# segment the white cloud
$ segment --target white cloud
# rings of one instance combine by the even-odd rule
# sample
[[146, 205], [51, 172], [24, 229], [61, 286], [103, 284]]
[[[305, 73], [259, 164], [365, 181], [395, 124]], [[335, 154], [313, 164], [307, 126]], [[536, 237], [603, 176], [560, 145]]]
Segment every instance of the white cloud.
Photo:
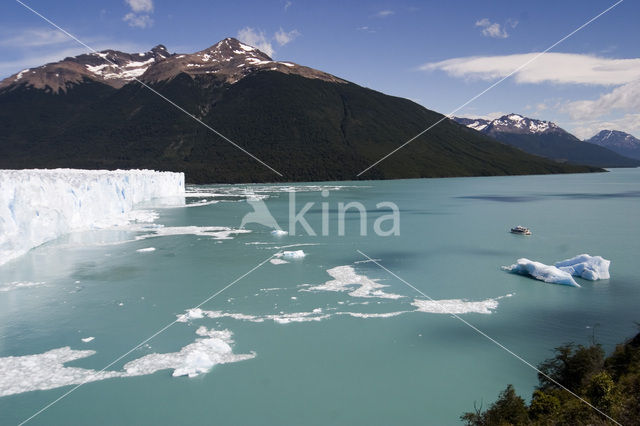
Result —
[[142, 28], [142, 29], [150, 27], [153, 25], [153, 19], [148, 15], [139, 15], [131, 12], [126, 14], [123, 18], [124, 22], [128, 22], [129, 26], [134, 27]]
[[476, 119], [489, 120], [493, 120], [501, 117], [508, 114], [509, 113], [503, 112], [498, 112], [492, 112], [485, 114], [481, 115], [470, 113], [460, 113], [455, 115], [458, 116], [466, 118]]
[[295, 29], [288, 32], [284, 31], [281, 27], [274, 35], [275, 39], [280, 46], [284, 46], [292, 41], [300, 35], [300, 32], [296, 30]]
[[241, 41], [257, 48], [271, 57], [276, 53], [272, 43], [273, 39], [279, 46], [283, 46], [291, 42], [302, 34], [297, 30], [286, 31], [281, 28], [270, 38], [264, 31], [250, 27], [246, 27], [238, 31], [237, 38]]
[[571, 132], [581, 139], [587, 139], [593, 136], [602, 130], [617, 130], [640, 136], [640, 113], [630, 113], [610, 120], [596, 120], [575, 122], [569, 124], [575, 126], [571, 128]]
[[391, 10], [381, 10], [375, 14], [375, 16], [381, 18], [385, 18], [394, 14], [395, 14], [395, 12]]
[[154, 6], [152, 0], [125, 0], [131, 9], [132, 11], [128, 13], [123, 17], [123, 21], [127, 22], [132, 27], [142, 28], [142, 29], [150, 27], [153, 25], [153, 20], [149, 14], [153, 12]]
[[627, 112], [631, 113], [640, 111], [640, 79], [618, 87], [594, 100], [583, 100], [571, 102], [564, 106], [564, 111], [568, 113], [574, 119], [588, 120], [608, 115], [613, 112]]
[[375, 33], [376, 31], [376, 30], [368, 26], [361, 26], [356, 28], [357, 31], [361, 31], [369, 33]]
[[[498, 38], [508, 38], [509, 36], [505, 28], [498, 23], [491, 23], [488, 18], [484, 18], [477, 21], [475, 24], [476, 27], [482, 27], [482, 34], [487, 37]], [[515, 26], [511, 27], [515, 29]], [[517, 20], [516, 23], [517, 26]]]
[[238, 31], [237, 37], [240, 41], [257, 48], [265, 53], [269, 56], [272, 56], [275, 52], [271, 43], [263, 31], [254, 29], [250, 27], [246, 27]]
[[286, 12], [290, 6], [292, 6], [293, 3], [290, 1], [286, 1], [284, 5], [284, 11]]
[[[625, 84], [640, 78], [640, 58], [626, 59], [612, 59], [582, 54], [556, 53], [551, 52], [542, 55], [514, 74], [515, 81], [519, 83], [540, 83], [544, 82], [601, 85], [618, 85]], [[438, 62], [424, 64], [419, 68], [426, 71], [441, 70], [455, 77], [477, 78], [485, 80], [495, 80], [506, 76], [513, 72], [519, 67], [536, 57], [540, 53], [527, 53], [501, 56], [483, 56], [454, 58]]]
[[133, 12], [137, 13], [144, 12], [152, 12], [154, 7], [152, 0], [125, 0], [128, 5], [129, 5]]
[[17, 34], [15, 33], [0, 39], [0, 46], [21, 47], [38, 47], [56, 45], [70, 42], [71, 39], [65, 34], [58, 30], [46, 28], [30, 28], [28, 29], [20, 30]]

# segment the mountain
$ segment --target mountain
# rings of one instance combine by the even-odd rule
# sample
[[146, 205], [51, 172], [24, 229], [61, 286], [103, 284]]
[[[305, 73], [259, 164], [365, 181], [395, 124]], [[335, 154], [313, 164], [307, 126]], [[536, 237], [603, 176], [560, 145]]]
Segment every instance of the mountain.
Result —
[[633, 167], [640, 166], [640, 161], [626, 157], [614, 151], [601, 146], [596, 146], [581, 141], [552, 122], [534, 119], [517, 114], [509, 114], [493, 120], [461, 118], [455, 117], [455, 121], [523, 151], [560, 162], [574, 164], [585, 164], [597, 167]]
[[584, 141], [596, 145], [602, 146], [629, 158], [640, 159], [640, 139], [637, 138], [627, 133], [613, 130], [604, 130]]
[[[161, 45], [145, 53], [129, 54], [112, 50], [84, 55], [20, 72], [0, 82], [0, 168], [66, 167], [85, 168], [150, 168], [185, 172], [189, 183], [345, 180], [355, 178], [358, 173], [444, 116], [405, 99], [386, 95], [357, 85], [324, 72], [289, 62], [275, 61], [257, 49], [229, 37], [207, 49], [191, 54], [171, 54]], [[368, 179], [498, 175], [600, 171], [594, 167], [561, 164], [524, 153], [449, 120], [444, 121], [362, 176]], [[282, 173], [280, 177], [143, 86], [141, 81]]]
[[81, 83], [85, 80], [92, 80], [115, 88], [119, 88], [139, 77], [153, 64], [164, 60], [171, 56], [163, 45], [158, 45], [148, 52], [142, 53], [130, 54], [113, 50], [106, 50], [102, 52], [69, 57], [59, 62], [47, 64], [36, 68], [26, 69], [3, 80], [0, 84], [0, 91], [26, 87], [43, 90], [50, 93], [66, 92], [68, 88]]

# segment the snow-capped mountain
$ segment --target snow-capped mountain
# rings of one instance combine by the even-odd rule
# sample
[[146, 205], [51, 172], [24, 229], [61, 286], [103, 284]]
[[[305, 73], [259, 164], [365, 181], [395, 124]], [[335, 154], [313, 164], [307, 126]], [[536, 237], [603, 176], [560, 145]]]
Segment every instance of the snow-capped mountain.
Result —
[[0, 82], [0, 90], [24, 85], [38, 89], [49, 90], [55, 93], [66, 91], [70, 85], [78, 84], [86, 79], [100, 82], [116, 88], [120, 87], [136, 78], [141, 77], [147, 70], [151, 66], [166, 59], [171, 56], [163, 45], [159, 45], [147, 52], [131, 54], [114, 50], [106, 50], [96, 53], [84, 54], [74, 57], [69, 57], [58, 62], [46, 64], [39, 67], [22, 70]]
[[625, 132], [613, 130], [602, 130], [591, 138], [584, 141], [586, 142], [605, 147], [620, 154], [633, 158], [640, 159], [640, 139], [637, 138]]
[[[424, 130], [424, 125], [439, 120], [443, 116], [406, 99], [390, 96], [346, 81], [327, 73], [290, 62], [276, 61], [258, 49], [232, 38], [226, 38], [206, 49], [190, 54], [170, 53], [161, 45], [146, 53], [129, 54], [113, 50], [79, 56], [17, 73], [0, 83], [0, 168], [47, 168], [68, 167], [88, 169], [147, 168], [185, 172], [187, 181], [201, 183], [223, 182], [324, 181], [351, 179], [382, 155], [395, 149], [399, 140], [406, 140]], [[420, 137], [420, 141], [368, 172], [366, 179], [580, 172], [600, 171], [597, 167], [561, 164], [528, 154], [447, 120]], [[282, 173], [282, 178], [231, 144], [230, 140]], [[216, 131], [212, 132], [185, 115], [185, 111]], [[141, 81], [154, 90], [144, 90]]]
[[526, 152], [558, 161], [602, 167], [636, 167], [639, 163], [635, 160], [624, 156], [607, 146], [595, 146], [581, 141], [576, 137], [552, 122], [526, 117], [519, 114], [511, 113], [493, 120], [453, 117], [454, 121], [492, 137], [502, 142], [516, 147]]
[[243, 43], [233, 38], [227, 38], [210, 47], [192, 54], [181, 54], [173, 55], [166, 60], [150, 67], [142, 79], [149, 82], [167, 81], [181, 73], [185, 73], [193, 77], [200, 75], [214, 75], [228, 83], [232, 84], [255, 71], [264, 70], [276, 71], [286, 74], [295, 74], [310, 78], [316, 78], [333, 82], [345, 82], [330, 74], [290, 62], [275, 61], [266, 54], [258, 49]]
[[23, 85], [39, 89], [50, 90], [54, 93], [65, 92], [69, 85], [79, 84], [85, 79], [91, 80], [106, 84], [115, 88], [119, 88], [136, 79], [149, 83], [169, 80], [182, 73], [195, 77], [201, 75], [215, 75], [223, 82], [232, 84], [255, 71], [266, 70], [276, 71], [286, 74], [296, 74], [309, 78], [316, 78], [333, 82], [345, 82], [340, 79], [327, 73], [292, 63], [275, 61], [258, 49], [243, 43], [233, 38], [227, 38], [210, 47], [192, 54], [170, 54], [162, 44], [144, 53], [129, 53], [113, 50], [108, 50], [66, 58], [61, 61], [23, 70], [0, 82], [0, 90]]
[[463, 118], [453, 117], [457, 122], [475, 130], [488, 134], [495, 133], [537, 134], [552, 133], [568, 133], [552, 122], [535, 119], [512, 113], [493, 120]]

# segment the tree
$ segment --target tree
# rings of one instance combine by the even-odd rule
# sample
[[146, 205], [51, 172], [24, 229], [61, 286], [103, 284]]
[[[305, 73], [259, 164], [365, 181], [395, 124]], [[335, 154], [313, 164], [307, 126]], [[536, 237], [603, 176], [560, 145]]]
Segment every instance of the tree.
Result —
[[576, 346], [571, 343], [555, 348], [556, 356], [545, 361], [539, 366], [540, 371], [545, 374], [538, 374], [539, 383], [539, 389], [545, 391], [563, 388], [558, 383], [574, 392], [587, 384], [591, 377], [602, 369], [604, 364], [604, 352], [602, 348], [599, 344], [588, 347], [580, 345]]
[[560, 399], [554, 395], [549, 393], [546, 393], [540, 390], [534, 390], [533, 397], [529, 409], [529, 414], [532, 419], [535, 420], [547, 418], [551, 418], [557, 415], [561, 405]]
[[527, 408], [524, 400], [516, 394], [515, 390], [510, 383], [505, 390], [501, 392], [497, 401], [491, 405], [487, 411], [483, 413], [477, 409], [475, 413], [465, 413], [461, 418], [468, 425], [473, 426], [510, 425], [517, 426], [529, 424], [529, 420]]

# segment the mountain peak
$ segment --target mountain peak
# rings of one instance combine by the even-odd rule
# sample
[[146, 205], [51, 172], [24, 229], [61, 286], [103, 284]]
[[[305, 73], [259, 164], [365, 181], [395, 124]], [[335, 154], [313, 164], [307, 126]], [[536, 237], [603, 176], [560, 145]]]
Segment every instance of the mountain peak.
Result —
[[492, 120], [453, 117], [454, 121], [526, 152], [548, 158], [563, 163], [585, 164], [597, 167], [634, 167], [640, 164], [636, 161], [622, 156], [612, 147], [590, 140], [585, 143], [561, 128], [553, 122], [531, 118], [515, 113], [511, 113]]
[[255, 72], [262, 71], [275, 71], [287, 74], [296, 74], [303, 77], [344, 83], [344, 81], [332, 75], [310, 68], [287, 62], [276, 61], [257, 48], [244, 43], [235, 38], [228, 37], [208, 48], [191, 54], [171, 54], [164, 45], [160, 44], [145, 53], [127, 53], [111, 49], [66, 58], [61, 61], [21, 71], [0, 82], [0, 90], [11, 90], [20, 86], [30, 87], [55, 93], [64, 92], [70, 87], [88, 80], [119, 88], [132, 81], [139, 79], [149, 83], [170, 80], [180, 74], [186, 74], [193, 78], [206, 75], [227, 84], [232, 84]]
[[530, 118], [517, 113], [511, 113], [492, 120], [477, 118], [479, 119], [454, 117], [455, 121], [468, 127], [481, 132], [486, 133], [498, 132], [503, 133], [536, 134], [555, 132], [565, 132], [553, 122]]
[[185, 54], [173, 55], [165, 61], [156, 64], [144, 75], [145, 81], [153, 82], [167, 81], [183, 73], [193, 78], [207, 76], [214, 78], [227, 84], [233, 84], [251, 74], [262, 71], [275, 71], [287, 74], [296, 74], [308, 78], [321, 79], [327, 81], [344, 83], [344, 81], [326, 73], [289, 62], [274, 61], [271, 57], [257, 48], [242, 42], [235, 38], [228, 37], [205, 49], [191, 54]]
[[514, 113], [503, 115], [503, 116], [490, 122], [487, 126], [488, 127], [487, 132], [495, 131], [509, 133], [530, 134], [536, 134], [558, 132], [565, 132], [553, 122], [526, 117], [520, 114]]
[[244, 43], [235, 38], [230, 37], [222, 40], [206, 49], [196, 53], [204, 52], [216, 56], [216, 58], [224, 60], [225, 59], [232, 58], [236, 56], [247, 57], [253, 57], [265, 61], [272, 61], [272, 58], [257, 48]]
[[160, 44], [158, 44], [149, 51], [156, 54], [162, 54], [166, 56], [170, 55], [167, 49], [164, 45]]
[[584, 141], [586, 142], [602, 146], [610, 149], [623, 155], [633, 158], [640, 159], [640, 140], [632, 135], [621, 131], [611, 130], [602, 130], [591, 138]]

